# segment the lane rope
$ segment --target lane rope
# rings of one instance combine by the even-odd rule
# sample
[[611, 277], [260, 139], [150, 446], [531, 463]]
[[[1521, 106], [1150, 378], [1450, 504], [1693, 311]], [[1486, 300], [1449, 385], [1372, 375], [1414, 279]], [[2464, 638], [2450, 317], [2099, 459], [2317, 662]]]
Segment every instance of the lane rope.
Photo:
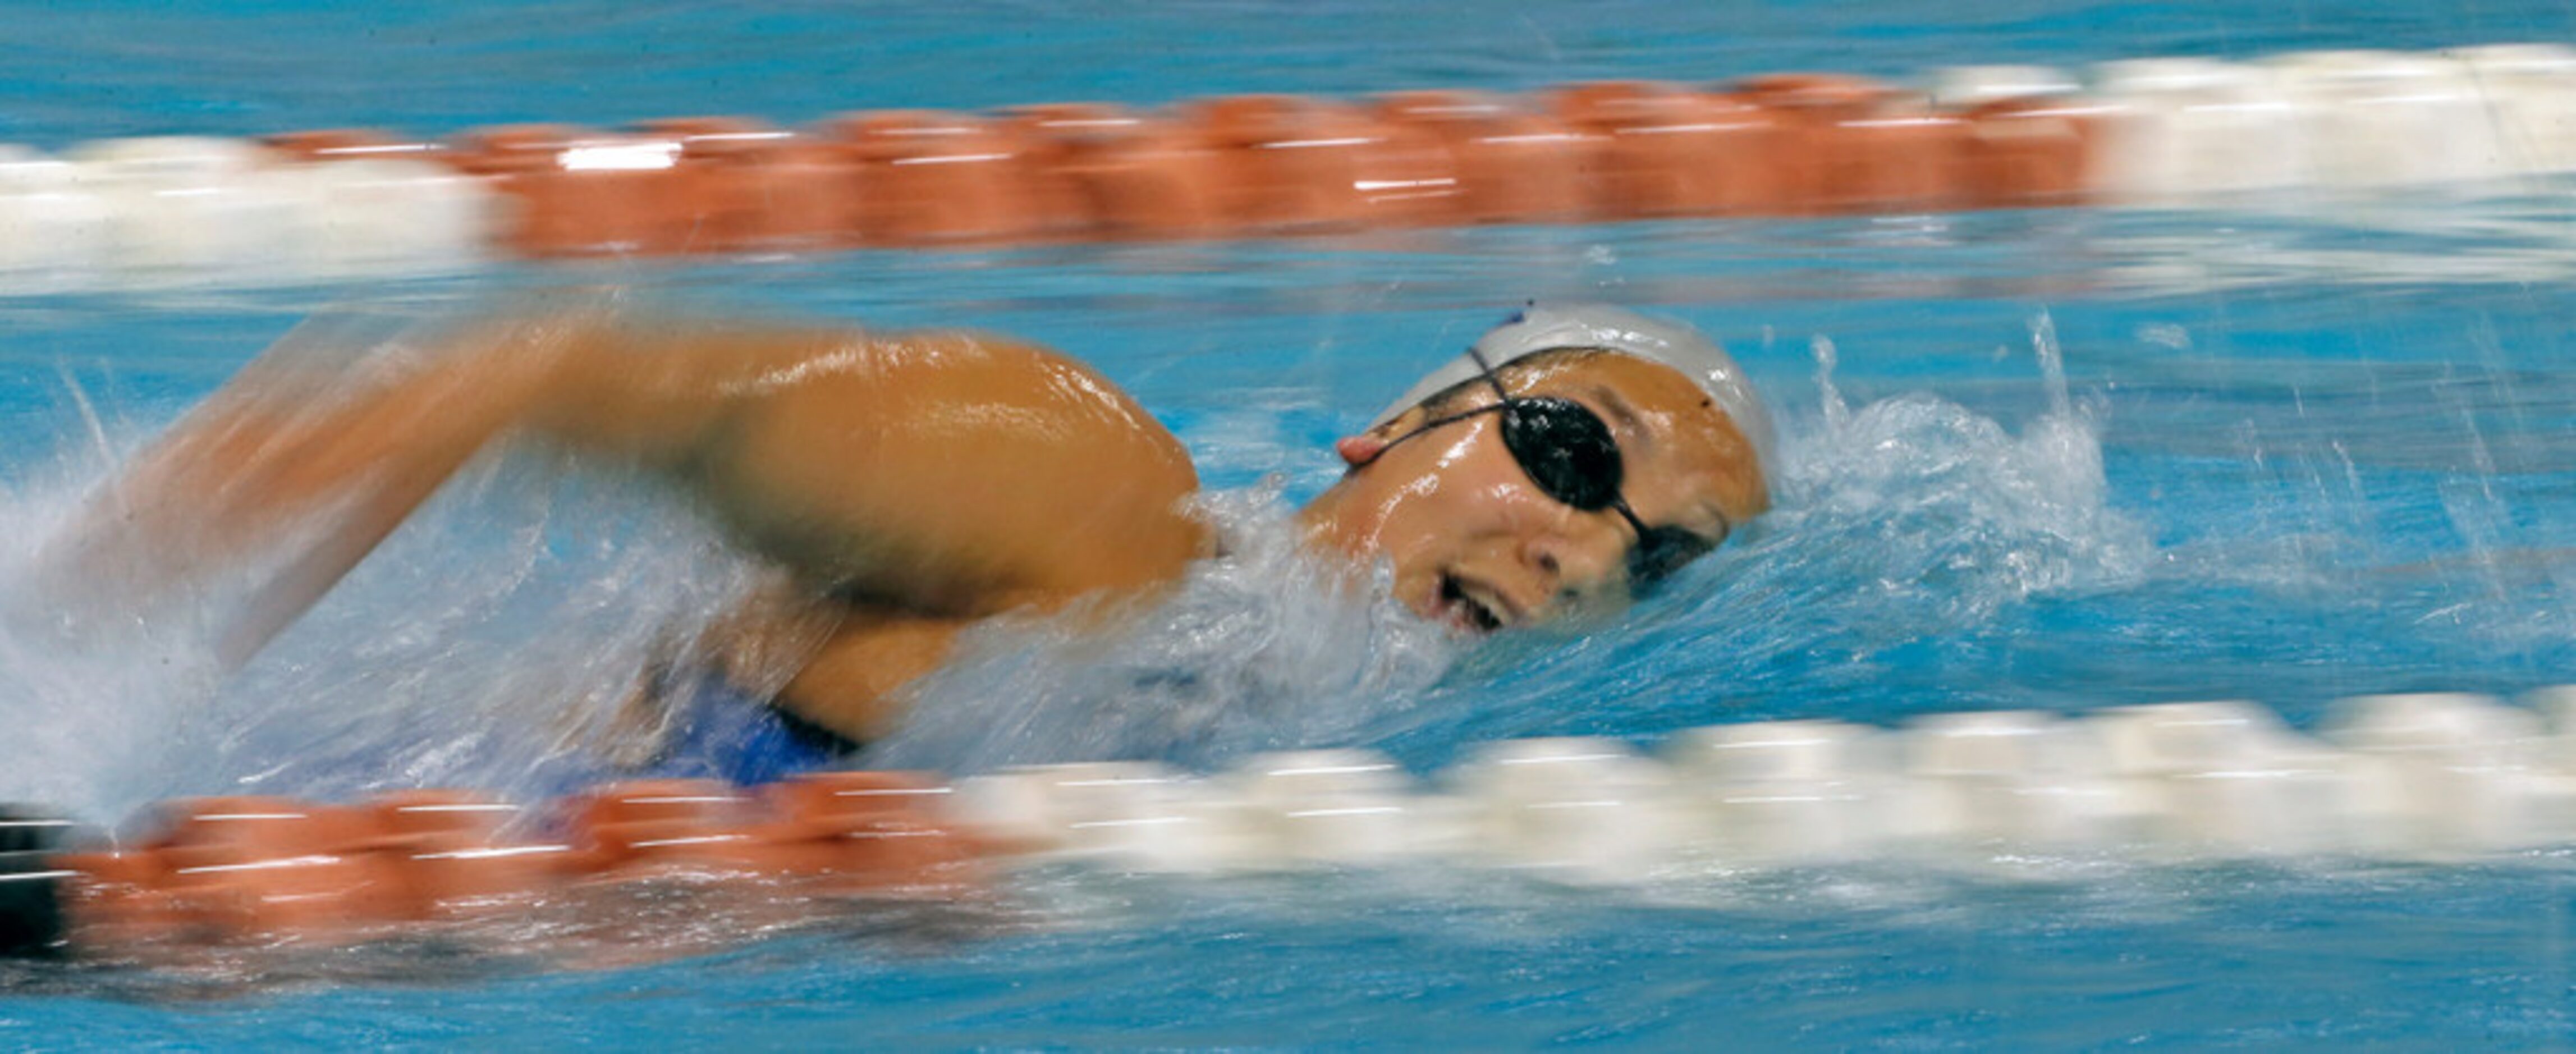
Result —
[[0, 294], [357, 280], [472, 270], [503, 259], [809, 253], [847, 249], [1281, 236], [1452, 225], [1853, 214], [2086, 205], [2231, 203], [2266, 192], [2488, 184], [2505, 189], [2576, 169], [2576, 50], [2552, 44], [2504, 44], [2428, 52], [2303, 52], [2242, 63], [2182, 58], [2105, 62], [2078, 75], [2043, 67], [1956, 66], [1908, 86], [1839, 75], [1761, 75], [1715, 86], [1637, 81], [1581, 82], [1514, 96], [1463, 90], [1400, 91], [1360, 100], [1281, 95], [1212, 96], [1149, 109], [1093, 103], [1032, 104], [992, 112], [860, 111], [792, 130], [737, 116], [648, 120], [618, 131], [536, 124], [471, 129], [439, 140], [360, 130], [289, 131], [257, 142], [186, 136], [90, 141], [54, 155], [0, 146]]
[[2576, 687], [2535, 692], [2523, 707], [2468, 694], [2380, 695], [2340, 701], [2314, 736], [2251, 703], [2205, 702], [2109, 708], [2071, 717], [2028, 711], [1931, 714], [1896, 730], [1827, 720], [1737, 723], [1682, 731], [1649, 756], [1611, 739], [1561, 738], [1494, 742], [1426, 783], [1365, 749], [1255, 755], [1225, 772], [1195, 776], [1143, 761], [1025, 767], [946, 783], [920, 773], [834, 771], [748, 788], [701, 780], [616, 783], [534, 809], [459, 790], [404, 791], [346, 806], [253, 796], [182, 799], [153, 808], [124, 845], [110, 845], [31, 809], [0, 822], [0, 946], [21, 953], [154, 940], [343, 936], [508, 912], [587, 889], [685, 875], [699, 881], [760, 883], [764, 896], [973, 897], [1007, 868], [1069, 863], [1116, 872], [1197, 875], [1432, 865], [1503, 868], [1582, 886], [1901, 858], [1978, 873], [2045, 878], [2049, 859], [2117, 857], [2152, 864], [2315, 858], [2461, 863], [2576, 845]]

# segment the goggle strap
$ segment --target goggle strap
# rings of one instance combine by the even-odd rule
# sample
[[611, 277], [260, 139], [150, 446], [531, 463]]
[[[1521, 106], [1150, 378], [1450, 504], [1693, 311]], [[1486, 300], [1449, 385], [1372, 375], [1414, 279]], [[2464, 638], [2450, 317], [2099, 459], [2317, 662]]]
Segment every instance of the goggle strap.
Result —
[[1499, 404], [1480, 407], [1430, 420], [1388, 441], [1366, 460], [1353, 467], [1362, 467], [1372, 463], [1397, 445], [1438, 428], [1483, 414], [1507, 410], [1507, 406]]
[[1492, 387], [1500, 401], [1507, 407], [1514, 399], [1503, 386], [1495, 369], [1474, 345], [1470, 345], [1466, 352], [1479, 368], [1480, 376]]

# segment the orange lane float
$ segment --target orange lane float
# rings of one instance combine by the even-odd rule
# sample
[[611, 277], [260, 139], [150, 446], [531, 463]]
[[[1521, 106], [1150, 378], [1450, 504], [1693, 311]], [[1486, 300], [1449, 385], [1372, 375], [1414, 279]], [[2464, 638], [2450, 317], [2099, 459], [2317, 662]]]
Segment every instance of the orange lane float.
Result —
[[1109, 104], [1067, 103], [1019, 107], [1008, 111], [1008, 120], [1030, 152], [1031, 196], [1048, 221], [1045, 233], [1068, 238], [1134, 239], [1212, 236], [1228, 230], [1223, 201], [1224, 175], [1217, 152], [1188, 127], [1165, 117], [1141, 114]]
[[482, 179], [517, 206], [503, 227], [502, 244], [517, 255], [537, 258], [594, 255], [654, 255], [690, 249], [686, 240], [674, 240], [666, 214], [687, 209], [680, 183], [670, 177], [682, 147], [671, 139], [605, 133], [563, 125], [510, 125], [472, 131], [454, 140], [453, 164]]
[[[1449, 225], [1832, 215], [2166, 201], [2316, 180], [2342, 185], [2461, 181], [2575, 169], [2528, 117], [2554, 92], [2494, 70], [2565, 66], [2563, 47], [2404, 54], [2293, 56], [2261, 65], [2169, 60], [2105, 65], [2088, 95], [2077, 79], [2048, 70], [1981, 68], [1950, 71], [1939, 94], [1848, 75], [1781, 72], [1721, 84], [1599, 80], [1511, 94], [1450, 89], [1391, 92], [1358, 100], [1279, 94], [1222, 95], [1151, 107], [1077, 101], [1011, 106], [989, 113], [861, 109], [797, 130], [726, 116], [656, 119], [616, 132], [530, 123], [469, 130], [438, 143], [335, 130], [287, 133], [264, 140], [289, 165], [389, 159], [442, 166], [425, 177], [416, 163], [263, 189], [268, 205], [326, 214], [313, 226], [369, 228], [277, 268], [334, 274], [451, 268], [501, 254], [527, 258], [610, 257], [1332, 234]], [[2447, 150], [2445, 165], [2400, 164], [2383, 144], [2416, 141], [2439, 114], [2469, 114], [2454, 139], [2488, 141], [2509, 124], [2540, 145], [2509, 158], [2490, 150]], [[2306, 139], [2283, 146], [2278, 130], [2303, 121], [2357, 129], [2331, 158]], [[21, 190], [70, 225], [88, 210], [131, 203]], [[225, 140], [178, 139], [163, 144], [178, 153], [215, 151], [211, 182], [240, 166]], [[2429, 83], [2424, 106], [2390, 107], [2382, 83]], [[171, 263], [146, 252], [115, 274], [164, 275]], [[66, 244], [61, 271], [79, 278], [91, 247]], [[367, 216], [408, 240], [384, 252]], [[2270, 178], [2246, 182], [2242, 158], [2263, 160]]]
[[1551, 99], [1554, 112], [1598, 141], [1597, 216], [1614, 219], [1778, 214], [1792, 198], [1776, 160], [1786, 139], [1784, 122], [1769, 109], [1742, 97], [1648, 82], [1591, 82], [1558, 90]]
[[1044, 227], [1029, 172], [1034, 160], [1021, 135], [1011, 125], [979, 116], [932, 111], [880, 111], [841, 116], [826, 122], [820, 135], [857, 163], [859, 185], [855, 227], [861, 242], [880, 245], [977, 244], [1025, 239]]
[[810, 873], [830, 876], [832, 889], [901, 891], [938, 895], [970, 891], [982, 882], [979, 862], [991, 847], [942, 819], [942, 808], [950, 789], [921, 774], [859, 771], [829, 771], [804, 774], [761, 788], [771, 820], [756, 832], [764, 842], [799, 847]]
[[1749, 100], [1783, 116], [1787, 135], [1781, 142], [1781, 178], [1789, 190], [1789, 209], [1794, 212], [1835, 214], [1949, 209], [1970, 199], [1963, 171], [1967, 126], [1957, 115], [1933, 109], [1921, 96], [1861, 78], [1814, 74], [1777, 74], [1748, 79], [1739, 86]]
[[284, 799], [245, 796], [196, 799], [169, 804], [159, 835], [148, 845], [165, 869], [161, 887], [176, 895], [182, 923], [229, 934], [320, 930], [400, 919], [407, 911], [400, 875], [386, 854], [372, 851], [373, 827], [365, 811], [344, 807], [311, 805]]
[[445, 790], [416, 790], [390, 793], [371, 799], [367, 806], [375, 827], [365, 848], [386, 856], [398, 867], [401, 920], [454, 918], [500, 909], [540, 895], [571, 870], [569, 846], [547, 843], [516, 843], [504, 836], [523, 821], [520, 807], [468, 792]]
[[1382, 121], [1427, 132], [1446, 153], [1455, 181], [1449, 213], [1460, 223], [1576, 222], [1593, 215], [1589, 186], [1594, 146], [1581, 132], [1553, 115], [1529, 112], [1501, 97], [1462, 91], [1412, 91], [1387, 94], [1376, 101], [1375, 112]]
[[2062, 96], [2031, 96], [1990, 101], [1967, 110], [1964, 117], [1969, 129], [1963, 162], [1965, 206], [1973, 208], [2005, 208], [2088, 204], [2096, 177], [2092, 161], [2106, 116], [2105, 108]]
[[680, 146], [671, 173], [681, 207], [659, 214], [668, 228], [657, 240], [696, 254], [828, 250], [856, 244], [859, 224], [859, 161], [845, 150], [809, 135], [738, 118], [700, 117], [651, 120], [638, 126], [647, 135], [668, 137]]
[[429, 790], [386, 794], [359, 805], [324, 805], [270, 797], [231, 796], [179, 800], [155, 809], [153, 827], [128, 849], [47, 854], [43, 873], [63, 879], [55, 898], [11, 909], [20, 916], [42, 909], [64, 913], [73, 945], [103, 947], [165, 940], [339, 940], [418, 923], [490, 916], [595, 887], [674, 878], [761, 881], [772, 895], [961, 897], [982, 887], [985, 846], [943, 818], [944, 789], [915, 774], [829, 771], [748, 790], [710, 781], [645, 781], [600, 786], [546, 810], [527, 810], [465, 791]]
[[1429, 132], [1381, 120], [1367, 111], [1341, 103], [1288, 95], [1240, 95], [1197, 101], [1184, 107], [1185, 118], [1222, 159], [1224, 212], [1235, 231], [1248, 234], [1336, 233], [1449, 221], [1451, 211], [1450, 189], [1457, 183], [1448, 156]]
[[987, 114], [918, 110], [858, 111], [795, 130], [727, 116], [656, 119], [616, 132], [535, 123], [470, 130], [438, 144], [345, 130], [295, 131], [264, 140], [283, 157], [306, 163], [390, 156], [435, 162], [474, 178], [508, 204], [495, 240], [509, 253], [532, 258], [825, 251], [844, 248], [1294, 235], [1442, 225], [1793, 215], [2074, 204], [2089, 199], [2102, 109], [2059, 95], [2007, 97], [1942, 108], [1922, 94], [1851, 76], [1779, 73], [1716, 86], [1614, 80], [1567, 85], [1520, 97], [1456, 90], [1397, 91], [1359, 102], [1281, 94], [1222, 95], [1150, 110], [1081, 102], [1022, 105]]
[[1, 951], [33, 951], [67, 942], [78, 947], [119, 946], [170, 937], [181, 931], [183, 914], [178, 896], [169, 890], [168, 867], [158, 854], [147, 851], [101, 851], [57, 854], [48, 863], [69, 875], [50, 895], [56, 895], [63, 924], [46, 941]]

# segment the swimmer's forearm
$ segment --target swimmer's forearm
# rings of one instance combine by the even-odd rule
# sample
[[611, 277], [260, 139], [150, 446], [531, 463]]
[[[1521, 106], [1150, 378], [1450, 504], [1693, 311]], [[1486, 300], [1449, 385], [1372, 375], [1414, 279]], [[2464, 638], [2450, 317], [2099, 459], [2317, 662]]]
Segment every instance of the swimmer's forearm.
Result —
[[[249, 370], [165, 435], [96, 500], [51, 564], [100, 600], [119, 605], [155, 605], [161, 596], [265, 553], [285, 561], [251, 589], [222, 647], [229, 658], [245, 658], [301, 615], [469, 461], [507, 435], [529, 431], [589, 454], [666, 467], [700, 458], [732, 402], [728, 380], [831, 336], [761, 334], [748, 327], [648, 324], [596, 305], [582, 310], [496, 316], [463, 324], [428, 339], [424, 366], [316, 395], [297, 370]], [[358, 364], [361, 348], [324, 359]]]
[[[315, 405], [305, 393], [250, 372], [166, 435], [98, 499], [66, 541], [71, 548], [57, 564], [65, 574], [83, 576], [103, 601], [142, 605], [261, 553], [284, 556], [284, 564], [250, 587], [244, 606], [219, 646], [228, 659], [243, 660], [297, 618], [463, 465], [548, 398], [573, 329], [492, 322], [457, 332], [429, 367]], [[277, 547], [288, 538], [301, 548], [281, 555]]]

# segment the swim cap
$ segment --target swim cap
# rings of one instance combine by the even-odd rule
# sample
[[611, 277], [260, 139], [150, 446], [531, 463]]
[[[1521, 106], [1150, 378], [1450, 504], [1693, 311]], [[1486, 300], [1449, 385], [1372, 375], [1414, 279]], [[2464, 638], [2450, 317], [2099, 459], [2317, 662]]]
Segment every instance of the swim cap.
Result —
[[[1656, 362], [1685, 374], [1707, 393], [1752, 446], [1766, 482], [1772, 477], [1774, 431], [1770, 416], [1737, 363], [1716, 344], [1685, 323], [1648, 317], [1619, 307], [1590, 303], [1533, 303], [1476, 341], [1474, 348], [1493, 368], [1542, 352], [1567, 349], [1602, 349]], [[1463, 354], [1424, 377], [1370, 423], [1373, 429], [1434, 395], [1481, 375], [1474, 357]]]

